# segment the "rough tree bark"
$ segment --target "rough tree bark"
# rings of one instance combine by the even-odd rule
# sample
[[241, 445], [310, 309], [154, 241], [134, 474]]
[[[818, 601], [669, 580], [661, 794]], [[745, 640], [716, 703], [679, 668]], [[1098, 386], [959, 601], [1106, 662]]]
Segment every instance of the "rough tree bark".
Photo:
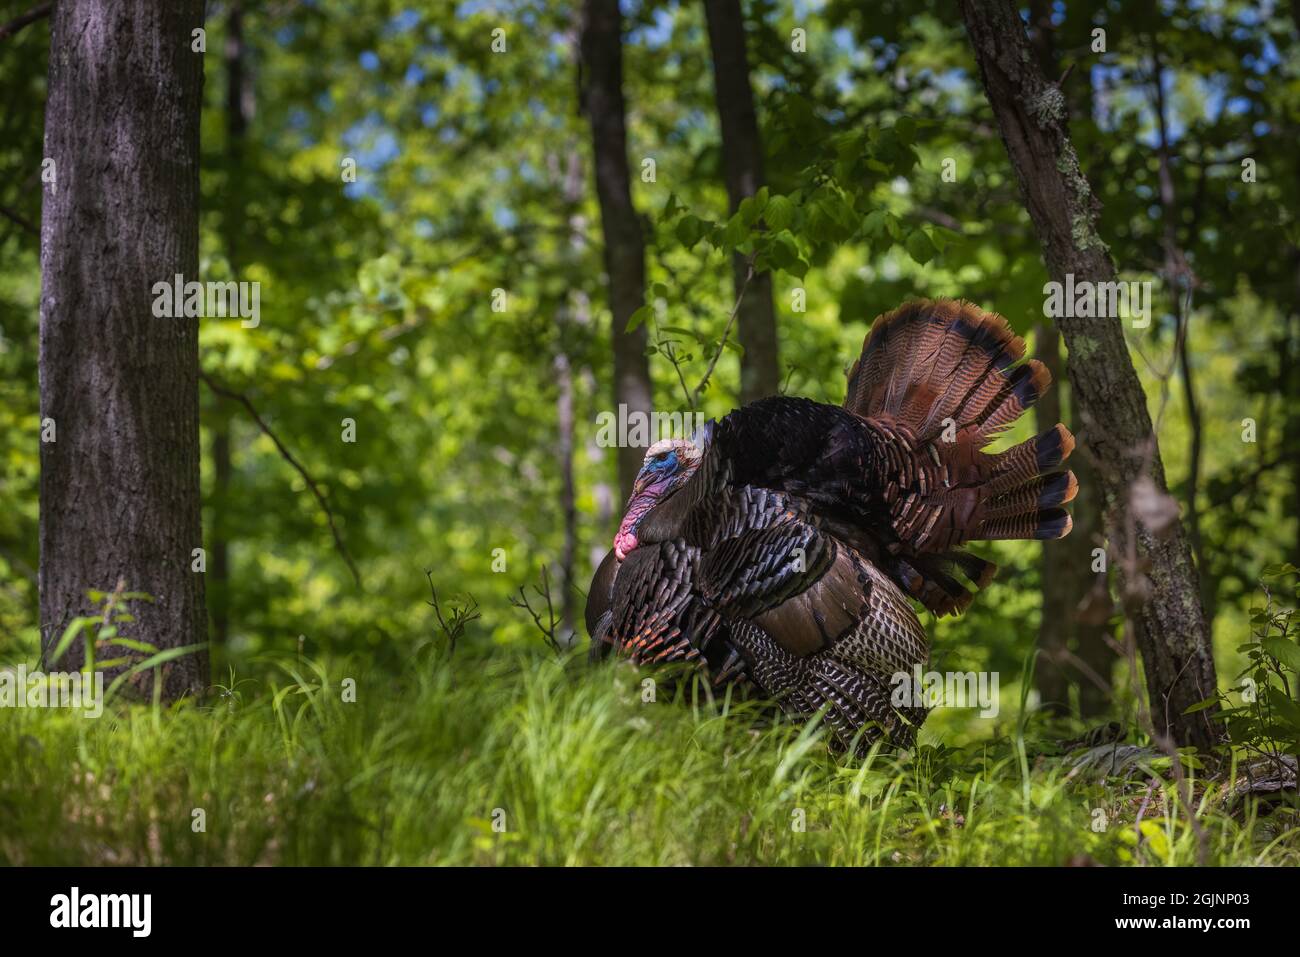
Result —
[[[1078, 415], [1088, 433], [1089, 446], [1104, 493], [1114, 555], [1124, 556], [1132, 545], [1141, 571], [1121, 568], [1121, 577], [1145, 673], [1155, 731], [1182, 744], [1207, 749], [1219, 739], [1210, 708], [1185, 716], [1182, 711], [1214, 694], [1218, 690], [1210, 640], [1190, 548], [1180, 521], [1173, 521], [1161, 538], [1131, 505], [1132, 486], [1147, 474], [1161, 494], [1167, 490], [1164, 471], [1141, 384], [1131, 361], [1119, 318], [1062, 318], [1057, 320], [1069, 353], [1068, 371]], [[961, 0], [961, 9], [988, 96], [1053, 280], [1114, 282], [1115, 267], [1095, 228], [1100, 205], [1082, 174], [1066, 128], [1064, 98], [1059, 88], [1045, 79], [1030, 52], [1023, 21], [1011, 0]]]
[[[156, 600], [133, 604], [132, 636], [165, 648], [207, 641], [203, 575], [191, 570], [191, 551], [201, 545], [198, 401], [198, 331], [195, 319], [154, 317], [152, 286], [177, 274], [197, 280], [199, 136], [203, 56], [191, 51], [191, 35], [203, 22], [203, 0], [126, 0], [110, 5], [93, 0], [60, 0], [52, 14], [45, 150], [56, 175], [43, 194], [39, 379], [42, 419], [55, 422], [55, 440], [40, 445], [40, 595], [43, 644], [46, 652], [72, 617], [93, 612], [87, 589], [113, 590], [119, 580]], [[208, 679], [206, 654], [190, 654], [166, 665], [162, 691], [167, 698], [203, 691]], [[78, 644], [57, 666], [79, 667], [82, 651]]]
[[[644, 304], [645, 245], [641, 222], [632, 203], [628, 164], [622, 75], [622, 20], [617, 0], [585, 0], [581, 26], [580, 101], [591, 125], [596, 186], [602, 221], [612, 323], [611, 333], [614, 355], [615, 405], [625, 405], [629, 413], [638, 412], [648, 415], [652, 409], [652, 391], [646, 350], [648, 341], [645, 324], [630, 333], [625, 331], [629, 318]], [[645, 450], [621, 443], [618, 452], [618, 473], [622, 496], [628, 499]]]
[[[764, 184], [763, 153], [750, 81], [744, 26], [739, 0], [704, 0], [712, 58], [716, 106], [720, 122], [725, 178], [732, 215], [744, 199], [755, 194]], [[734, 291], [738, 299], [745, 290], [737, 317], [738, 339], [742, 348], [740, 397], [742, 404], [779, 392], [780, 384], [777, 330], [770, 273], [755, 273], [745, 287], [749, 267], [743, 255], [733, 254]]]

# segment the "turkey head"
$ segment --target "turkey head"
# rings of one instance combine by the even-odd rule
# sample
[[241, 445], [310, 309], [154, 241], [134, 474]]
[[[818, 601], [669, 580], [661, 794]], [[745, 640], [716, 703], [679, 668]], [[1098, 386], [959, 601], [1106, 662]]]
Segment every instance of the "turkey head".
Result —
[[694, 473], [700, 462], [700, 448], [692, 442], [682, 439], [665, 439], [654, 444], [648, 450], [624, 512], [624, 516], [614, 540], [614, 552], [618, 561], [623, 561], [631, 551], [639, 545], [638, 529], [649, 511], [666, 500], [685, 484]]

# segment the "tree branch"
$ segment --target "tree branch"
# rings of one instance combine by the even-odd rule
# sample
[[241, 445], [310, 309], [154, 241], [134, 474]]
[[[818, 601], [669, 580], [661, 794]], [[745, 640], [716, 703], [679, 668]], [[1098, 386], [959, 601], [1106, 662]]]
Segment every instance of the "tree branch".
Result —
[[[549, 649], [557, 655], [561, 654], [566, 646], [566, 642], [555, 632], [562, 621], [555, 614], [551, 597], [547, 566], [542, 566], [542, 583], [540, 587], [534, 585], [534, 590], [540, 598], [544, 599], [546, 604], [546, 622], [543, 621], [540, 609], [534, 609], [523, 585], [519, 587], [519, 598], [511, 597], [509, 602], [516, 607], [526, 611], [541, 634], [543, 641]], [[573, 640], [570, 634], [569, 641]]]
[[0, 214], [31, 234], [38, 236], [40, 235], [40, 231], [38, 227], [25, 217], [19, 213], [5, 206], [0, 206]]
[[746, 290], [755, 273], [753, 261], [749, 260], [747, 274], [742, 284], [717, 349], [712, 357], [704, 375], [694, 391], [692, 402], [692, 408], [698, 408], [699, 396], [706, 387], [713, 372], [719, 358], [725, 350], [725, 346], [730, 332], [739, 312]]
[[30, 24], [48, 16], [51, 12], [54, 5], [51, 1], [35, 6], [27, 12], [0, 26], [0, 40], [6, 39], [15, 34]]
[[200, 371], [200, 378], [215, 395], [241, 403], [245, 407], [258, 426], [272, 441], [280, 454], [302, 477], [324, 512], [337, 550], [349, 569], [358, 588], [362, 587], [361, 576], [338, 531], [332, 511], [318, 485], [308, 472], [286, 447], [257, 411], [247, 396], [218, 383], [207, 373]]

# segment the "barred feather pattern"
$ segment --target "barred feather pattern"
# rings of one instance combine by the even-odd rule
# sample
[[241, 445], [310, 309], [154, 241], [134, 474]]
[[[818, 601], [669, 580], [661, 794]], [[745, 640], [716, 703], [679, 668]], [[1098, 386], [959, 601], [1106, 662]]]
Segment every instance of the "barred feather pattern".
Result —
[[929, 660], [929, 646], [911, 600], [938, 614], [959, 613], [994, 576], [997, 566], [962, 549], [972, 541], [1056, 538], [1070, 531], [1067, 504], [1078, 490], [1073, 474], [1059, 470], [1074, 443], [1062, 424], [997, 454], [986, 447], [1036, 401], [1051, 380], [1042, 364], [1024, 358], [1024, 345], [998, 316], [961, 301], [906, 303], [875, 322], [851, 371], [843, 407], [783, 396], [759, 400], [707, 426], [699, 437], [703, 456], [690, 479], [647, 512], [637, 531], [638, 545], [620, 563], [611, 551], [593, 579], [586, 612], [594, 659], [614, 653], [644, 664], [677, 662], [701, 669], [712, 682], [756, 689], [802, 720], [819, 714], [838, 747], [863, 749], [882, 736], [897, 747], [909, 745], [926, 714], [908, 699], [891, 702], [891, 685]]

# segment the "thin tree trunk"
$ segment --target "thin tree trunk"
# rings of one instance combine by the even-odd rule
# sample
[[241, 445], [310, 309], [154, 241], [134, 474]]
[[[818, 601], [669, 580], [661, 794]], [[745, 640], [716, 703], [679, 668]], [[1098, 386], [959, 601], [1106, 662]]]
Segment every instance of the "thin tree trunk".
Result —
[[[1067, 675], [1067, 661], [1074, 630], [1074, 612], [1080, 596], [1075, 594], [1074, 578], [1068, 565], [1067, 550], [1075, 536], [1062, 540], [1044, 541], [1039, 558], [1041, 605], [1038, 639], [1039, 657], [1034, 671], [1035, 683], [1044, 712], [1063, 717], [1069, 712], [1069, 681]], [[1059, 332], [1050, 321], [1038, 325], [1036, 337], [1036, 356], [1050, 371], [1052, 380], [1034, 407], [1036, 427], [1040, 433], [1062, 421], [1060, 341]], [[1048, 76], [1060, 75], [1049, 5], [1045, 0], [1032, 0], [1029, 6], [1029, 40], [1041, 70]]]
[[574, 571], [577, 544], [576, 539], [576, 488], [573, 463], [574, 445], [574, 382], [570, 359], [566, 352], [560, 351], [556, 356], [554, 365], [557, 383], [557, 412], [559, 440], [557, 453], [560, 459], [561, 477], [561, 510], [564, 532], [563, 547], [561, 557], [561, 627], [566, 641], [572, 642], [576, 626], [576, 585]]
[[[1107, 712], [1113, 700], [1114, 686], [1113, 676], [1117, 655], [1109, 621], [1113, 606], [1110, 597], [1109, 560], [1097, 571], [1093, 571], [1094, 549], [1105, 547], [1106, 539], [1103, 517], [1104, 504], [1101, 484], [1087, 455], [1078, 455], [1070, 462], [1079, 484], [1079, 491], [1072, 507], [1074, 526], [1069, 538], [1071, 550], [1065, 559], [1070, 565], [1075, 588], [1070, 609], [1074, 640], [1071, 678], [1079, 687], [1079, 714], [1082, 719], [1095, 718]], [[1087, 431], [1080, 429], [1080, 441], [1085, 444], [1089, 441]]]
[[[558, 311], [558, 342], [554, 365], [557, 389], [558, 456], [561, 474], [560, 508], [563, 526], [563, 543], [561, 555], [561, 627], [567, 643], [572, 643], [576, 634], [577, 600], [578, 596], [575, 570], [577, 550], [577, 496], [574, 464], [576, 424], [575, 417], [575, 375], [569, 352], [570, 329], [590, 322], [587, 298], [580, 288], [570, 292], [565, 303]], [[580, 257], [586, 244], [586, 224], [579, 210], [583, 194], [583, 166], [578, 152], [569, 151], [566, 167], [561, 173], [570, 247], [575, 258]], [[557, 171], [560, 165], [558, 158], [554, 158]]]
[[[1069, 375], [1073, 395], [1104, 490], [1112, 545], [1119, 556], [1133, 551], [1137, 561], [1120, 570], [1147, 681], [1155, 732], [1207, 751], [1219, 739], [1210, 708], [1185, 716], [1184, 711], [1217, 691], [1215, 668], [1194, 563], [1181, 522], [1174, 520], [1161, 538], [1131, 505], [1132, 488], [1138, 479], [1148, 475], [1160, 494], [1166, 491], [1165, 475], [1143, 390], [1130, 358], [1119, 319], [1062, 317], [1057, 322], [1069, 351]], [[991, 106], [1041, 245], [1049, 274], [1056, 281], [1113, 282], [1116, 272], [1108, 250], [1095, 231], [1099, 204], [1082, 174], [1065, 125], [1065, 100], [1059, 89], [1045, 80], [1029, 51], [1024, 24], [1011, 0], [961, 0], [961, 9]], [[1138, 580], [1144, 567], [1149, 588]]]
[[[750, 81], [744, 26], [739, 0], [704, 0], [712, 57], [716, 106], [720, 122], [725, 177], [731, 211], [734, 215], [743, 200], [755, 194], [764, 185], [763, 152]], [[741, 404], [778, 393], [780, 386], [779, 349], [770, 273], [755, 273], [745, 286], [749, 268], [744, 256], [733, 254], [733, 284], [738, 299], [745, 290], [737, 316], [738, 339], [743, 351], [741, 359]]]
[[[247, 70], [243, 4], [240, 0], [232, 0], [229, 6], [224, 54], [226, 85], [227, 178], [223, 230], [227, 259], [233, 278], [237, 279], [241, 261], [240, 248], [244, 224], [244, 145], [253, 108], [253, 92]], [[230, 489], [233, 470], [231, 434], [233, 419], [218, 409], [210, 429], [210, 450], [213, 480], [208, 599], [212, 617], [214, 646], [228, 643], [230, 622], [228, 511], [230, 506]]]
[[[1058, 716], [1067, 715], [1069, 702], [1066, 658], [1073, 634], [1074, 612], [1083, 593], [1075, 587], [1078, 577], [1068, 558], [1068, 548], [1075, 535], [1060, 540], [1043, 542], [1040, 557], [1041, 608], [1038, 644], [1040, 655], [1035, 670], [1035, 685], [1039, 693], [1042, 709]], [[1059, 352], [1059, 333], [1049, 321], [1038, 326], [1036, 356], [1051, 371], [1052, 381], [1034, 406], [1037, 430], [1042, 432], [1063, 421], [1060, 394], [1061, 366]]]
[[[1060, 716], [1068, 713], [1069, 686], [1078, 687], [1080, 717], [1092, 718], [1106, 710], [1112, 695], [1112, 673], [1116, 656], [1108, 642], [1107, 610], [1109, 606], [1107, 571], [1093, 572], [1093, 549], [1104, 546], [1100, 500], [1096, 477], [1085, 455], [1072, 458], [1070, 464], [1079, 483], [1079, 491], [1071, 507], [1074, 529], [1065, 539], [1044, 542], [1040, 558], [1042, 613], [1038, 640], [1042, 655], [1034, 676], [1045, 709]], [[1077, 418], [1062, 400], [1066, 394], [1058, 331], [1051, 323], [1044, 323], [1039, 329], [1037, 356], [1052, 373], [1053, 382], [1034, 407], [1039, 432]], [[1080, 443], [1087, 442], [1087, 431], [1081, 427], [1074, 429]]]
[[231, 439], [232, 419], [218, 407], [211, 430], [210, 451], [213, 474], [213, 489], [211, 501], [212, 519], [209, 538], [208, 587], [208, 602], [212, 619], [214, 646], [226, 646], [229, 636], [229, 543], [226, 518], [228, 513], [233, 465], [231, 451]]
[[[612, 322], [615, 404], [626, 406], [628, 413], [651, 414], [652, 393], [647, 350], [647, 332], [644, 324], [631, 332], [625, 331], [630, 317], [644, 304], [645, 246], [642, 226], [632, 202], [628, 164], [622, 74], [622, 23], [618, 0], [585, 0], [581, 30], [580, 99], [591, 126], [596, 186], [602, 220]], [[618, 450], [618, 473], [623, 498], [629, 497], [645, 451], [622, 442]]]
[[[1293, 512], [1296, 523], [1293, 555], [1300, 557], [1300, 412], [1293, 398], [1284, 404], [1282, 448], [1289, 451], [1293, 464], [1291, 468]], [[1287, 324], [1289, 332], [1284, 341], [1285, 357], [1280, 364], [1279, 384], [1282, 395], [1292, 397], [1300, 395], [1300, 311], [1295, 311]], [[1296, 250], [1295, 302], [1300, 309], [1300, 246]]]
[[1150, 41], [1154, 67], [1152, 105], [1157, 117], [1159, 166], [1158, 170], [1165, 280], [1171, 288], [1176, 326], [1175, 358], [1180, 377], [1190, 437], [1186, 503], [1186, 515], [1189, 539], [1201, 577], [1202, 599], [1207, 621], [1212, 627], [1217, 601], [1203, 546], [1198, 498], [1203, 448], [1203, 424], [1190, 361], [1188, 343], [1192, 314], [1190, 298], [1183, 291], [1193, 287], [1195, 279], [1182, 251], [1178, 236], [1180, 213], [1170, 160], [1170, 142], [1163, 85], [1164, 70], [1160, 55], [1158, 37], [1153, 34]]
[[[55, 422], [55, 441], [41, 443], [40, 560], [42, 635], [46, 653], [71, 617], [94, 612], [87, 589], [113, 590], [119, 581], [155, 599], [134, 603], [129, 634], [164, 649], [207, 641], [203, 575], [191, 570], [192, 550], [201, 546], [198, 401], [198, 332], [196, 320], [153, 316], [153, 284], [176, 276], [197, 279], [199, 131], [204, 58], [191, 50], [191, 34], [203, 24], [202, 0], [122, 0], [109, 6], [94, 0], [60, 0], [53, 12], [44, 153], [54, 161], [57, 182], [45, 187], [42, 223], [42, 279], [39, 365], [42, 418]], [[164, 668], [163, 693], [168, 699], [204, 690], [208, 680], [206, 653], [178, 657]], [[79, 645], [57, 667], [77, 667], [82, 659]]]
[[[1300, 245], [1294, 245], [1293, 250], [1294, 274], [1294, 293], [1291, 319], [1288, 325], [1289, 332], [1286, 338], [1287, 350], [1280, 369], [1280, 383], [1282, 395], [1289, 397], [1300, 395]], [[1293, 512], [1296, 522], [1293, 555], [1300, 556], [1300, 410], [1293, 399], [1284, 402], [1283, 449], [1288, 450], [1292, 460], [1292, 492]], [[1300, 39], [1300, 0], [1292, 0], [1292, 12], [1297, 38]]]

